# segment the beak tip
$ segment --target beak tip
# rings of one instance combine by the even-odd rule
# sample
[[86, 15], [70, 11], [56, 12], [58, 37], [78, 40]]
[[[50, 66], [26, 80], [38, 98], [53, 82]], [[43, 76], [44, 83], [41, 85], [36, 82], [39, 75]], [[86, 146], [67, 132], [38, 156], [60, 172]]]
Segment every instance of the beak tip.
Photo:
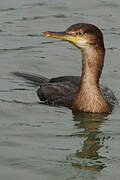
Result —
[[60, 39], [65, 39], [66, 33], [64, 32], [58, 32], [46, 31], [47, 32], [43, 32], [43, 36], [46, 37], [48, 37]]
[[50, 33], [48, 32], [43, 32], [43, 36], [46, 37], [50, 37]]

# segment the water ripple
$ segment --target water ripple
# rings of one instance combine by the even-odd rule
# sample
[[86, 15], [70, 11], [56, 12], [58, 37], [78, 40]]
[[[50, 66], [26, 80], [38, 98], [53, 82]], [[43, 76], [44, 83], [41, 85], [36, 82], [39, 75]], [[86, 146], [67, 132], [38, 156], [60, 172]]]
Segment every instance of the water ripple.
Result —
[[21, 47], [15, 48], [6, 48], [0, 49], [0, 51], [1, 53], [11, 51], [16, 51], [29, 50], [37, 48], [40, 48], [40, 46], [25, 46], [23, 47], [22, 45]]
[[17, 9], [15, 8], [4, 8], [6, 9], [2, 8], [4, 9], [0, 9], [0, 12], [13, 11]]

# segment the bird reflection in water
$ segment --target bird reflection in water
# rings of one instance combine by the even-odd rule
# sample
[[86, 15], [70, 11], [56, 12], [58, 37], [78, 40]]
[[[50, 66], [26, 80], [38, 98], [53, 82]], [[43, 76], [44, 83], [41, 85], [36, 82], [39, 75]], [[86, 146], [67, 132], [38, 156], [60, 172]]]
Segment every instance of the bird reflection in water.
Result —
[[102, 159], [103, 157], [99, 155], [99, 152], [100, 148], [104, 146], [103, 143], [103, 139], [104, 141], [105, 137], [103, 138], [101, 129], [101, 125], [107, 117], [107, 115], [100, 114], [84, 113], [80, 114], [73, 114], [73, 118], [75, 123], [75, 125], [80, 131], [79, 133], [75, 134], [75, 136], [79, 136], [81, 138], [85, 138], [85, 141], [84, 139], [82, 150], [77, 150], [74, 154], [70, 154], [67, 158], [72, 161], [72, 166], [76, 168], [85, 169], [95, 171], [101, 171], [105, 166], [105, 165], [102, 161]]

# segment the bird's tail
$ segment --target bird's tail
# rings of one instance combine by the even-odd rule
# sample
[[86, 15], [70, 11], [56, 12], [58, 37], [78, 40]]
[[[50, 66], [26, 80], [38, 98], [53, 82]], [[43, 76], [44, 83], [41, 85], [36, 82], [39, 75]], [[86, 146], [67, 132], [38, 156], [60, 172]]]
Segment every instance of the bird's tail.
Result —
[[13, 72], [12, 74], [16, 76], [20, 77], [27, 80], [33, 84], [35, 85], [42, 86], [40, 85], [49, 81], [49, 79], [43, 76], [29, 73], [19, 72]]

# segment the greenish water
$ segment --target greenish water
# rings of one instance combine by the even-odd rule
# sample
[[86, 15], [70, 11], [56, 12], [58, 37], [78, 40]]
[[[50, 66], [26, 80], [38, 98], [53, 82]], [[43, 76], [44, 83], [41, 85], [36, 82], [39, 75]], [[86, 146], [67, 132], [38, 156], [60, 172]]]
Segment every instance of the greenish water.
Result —
[[42, 35], [42, 31], [53, 30], [57, 31], [65, 29], [72, 24], [80, 22], [85, 22], [94, 24], [101, 28], [104, 35], [106, 50], [105, 66], [102, 73], [101, 83], [105, 84], [112, 89], [120, 102], [120, 42], [119, 38], [120, 34], [120, 24], [119, 20], [120, 8], [120, 4], [119, 0], [112, 1], [110, 0], [97, 0], [85, 1], [71, 0], [67, 1], [63, 0], [21, 0], [6, 0], [0, 2], [0, 91], [0, 179], [9, 180], [55, 180], [94, 180], [108, 180], [120, 180], [120, 114], [119, 109], [114, 110], [112, 114], [105, 116], [88, 115], [88, 114], [73, 115], [70, 109], [62, 107], [53, 107], [40, 104], [36, 93], [37, 87], [28, 84], [22, 80], [12, 76], [10, 73], [14, 71], [22, 71], [36, 73], [49, 77], [53, 77], [63, 75], [79, 75], [81, 71], [81, 55], [78, 49], [74, 47], [69, 43], [57, 40], [44, 38]]

